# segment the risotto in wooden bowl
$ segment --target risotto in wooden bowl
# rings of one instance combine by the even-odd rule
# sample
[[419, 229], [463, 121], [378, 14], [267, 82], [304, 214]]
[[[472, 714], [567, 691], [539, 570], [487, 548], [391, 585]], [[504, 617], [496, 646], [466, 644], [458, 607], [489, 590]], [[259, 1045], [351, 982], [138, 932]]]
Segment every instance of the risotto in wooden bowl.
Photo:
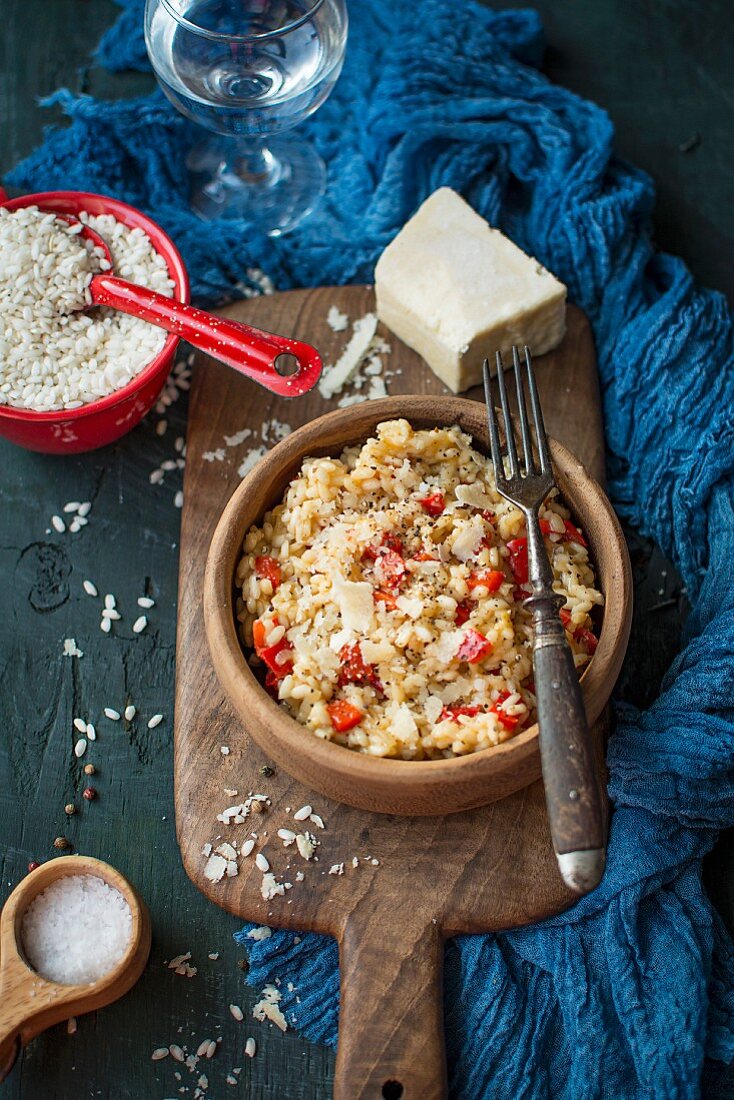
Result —
[[[405, 396], [336, 411], [296, 431], [262, 459], [233, 495], [215, 532], [207, 564], [205, 610], [210, 649], [218, 677], [248, 732], [278, 764], [329, 797], [371, 810], [409, 814], [446, 813], [490, 802], [532, 782], [540, 773], [532, 664], [531, 619], [522, 602], [529, 593], [524, 521], [520, 512], [497, 493], [487, 450], [484, 406], [465, 399]], [[626, 647], [631, 609], [629, 560], [618, 523], [604, 492], [564, 447], [552, 441], [551, 450], [559, 489], [541, 508], [541, 521], [555, 576], [554, 588], [566, 599], [561, 613], [575, 657], [590, 722], [599, 715], [613, 687]]]

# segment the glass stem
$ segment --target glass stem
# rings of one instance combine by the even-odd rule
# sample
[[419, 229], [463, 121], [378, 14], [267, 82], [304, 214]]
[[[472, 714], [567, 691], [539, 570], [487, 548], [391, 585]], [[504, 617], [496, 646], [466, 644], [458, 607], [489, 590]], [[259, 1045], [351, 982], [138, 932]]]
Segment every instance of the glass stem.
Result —
[[240, 178], [245, 185], [257, 188], [265, 188], [272, 187], [277, 181], [281, 173], [281, 166], [279, 161], [268, 148], [264, 139], [239, 138], [237, 142], [237, 148], [231, 167], [235, 175]]

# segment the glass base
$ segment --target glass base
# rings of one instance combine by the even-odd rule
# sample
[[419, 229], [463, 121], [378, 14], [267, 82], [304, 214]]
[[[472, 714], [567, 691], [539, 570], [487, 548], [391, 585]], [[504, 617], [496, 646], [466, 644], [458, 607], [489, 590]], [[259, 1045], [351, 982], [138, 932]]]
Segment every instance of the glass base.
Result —
[[326, 184], [326, 169], [323, 161], [309, 144], [290, 137], [277, 136], [267, 140], [267, 145], [221, 137], [213, 137], [192, 149], [187, 162], [192, 178], [191, 203], [194, 210], [205, 220], [226, 219], [245, 219], [269, 236], [276, 236], [288, 232], [314, 210], [324, 193]]

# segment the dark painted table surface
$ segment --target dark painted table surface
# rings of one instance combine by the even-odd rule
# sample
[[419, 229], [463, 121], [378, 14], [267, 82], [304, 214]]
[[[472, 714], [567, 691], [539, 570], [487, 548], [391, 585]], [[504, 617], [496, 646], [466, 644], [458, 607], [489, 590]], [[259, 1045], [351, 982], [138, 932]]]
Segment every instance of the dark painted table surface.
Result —
[[[265, 1100], [322, 1100], [331, 1094], [332, 1053], [256, 1023], [236, 1024], [226, 1007], [234, 1001], [249, 1015], [256, 996], [245, 984], [232, 934], [240, 922], [205, 902], [183, 873], [175, 840], [171, 753], [179, 511], [173, 506], [181, 472], [168, 472], [162, 484], [150, 486], [149, 472], [174, 453], [174, 440], [185, 432], [186, 394], [169, 410], [167, 434], [160, 438], [151, 419], [114, 447], [89, 455], [57, 459], [26, 453], [0, 441], [0, 566], [5, 582], [0, 593], [0, 899], [24, 876], [28, 861], [51, 858], [55, 836], [65, 834], [77, 850], [108, 860], [130, 876], [150, 904], [155, 941], [147, 973], [129, 996], [101, 1012], [80, 1018], [75, 1036], [58, 1026], [32, 1043], [0, 1093], [3, 1098], [74, 1100], [82, 1097], [157, 1098], [192, 1095], [197, 1074], [176, 1081], [172, 1059], [153, 1064], [151, 1050], [175, 1042], [195, 1049], [203, 1038], [223, 1036], [219, 1054], [205, 1066], [211, 1097], [244, 1096]], [[618, 127], [618, 150], [654, 175], [660, 191], [655, 231], [662, 246], [684, 256], [698, 278], [734, 297], [731, 108], [734, 91], [730, 5], [724, 0], [654, 0], [641, 6], [608, 0], [583, 5], [567, 0], [539, 2], [549, 37], [546, 69], [553, 78], [606, 106]], [[7, 168], [32, 149], [55, 112], [40, 109], [36, 98], [62, 85], [110, 98], [148, 90], [151, 79], [141, 74], [112, 75], [92, 66], [88, 53], [118, 11], [111, 0], [0, 0], [0, 163]], [[629, 534], [636, 579], [636, 614], [630, 650], [619, 688], [622, 696], [642, 706], [650, 702], [678, 645], [686, 604], [673, 570], [654, 546]], [[726, 836], [707, 863], [708, 885], [730, 928], [734, 922], [734, 844]], [[98, 766], [96, 803], [80, 798], [86, 781], [72, 753], [72, 717], [96, 717], [100, 736], [88, 755]], [[115, 638], [99, 632], [99, 605], [82, 592], [84, 577], [116, 596], [126, 615]], [[50, 519], [68, 500], [91, 500], [90, 525], [76, 536], [50, 530]], [[130, 700], [145, 717], [161, 711], [165, 720], [151, 732], [142, 720], [116, 724], [99, 717], [104, 706], [120, 707]], [[146, 589], [157, 599], [146, 633], [136, 637], [130, 630], [136, 599]], [[172, 973], [163, 961], [190, 950], [199, 973], [190, 979]], [[75, 636], [84, 658], [62, 657], [63, 639]], [[244, 1056], [244, 1038], [255, 1033], [260, 1051], [252, 1062]], [[226, 1084], [226, 1073], [243, 1066], [237, 1088]], [[74, 800], [80, 812], [67, 820], [63, 805]]]

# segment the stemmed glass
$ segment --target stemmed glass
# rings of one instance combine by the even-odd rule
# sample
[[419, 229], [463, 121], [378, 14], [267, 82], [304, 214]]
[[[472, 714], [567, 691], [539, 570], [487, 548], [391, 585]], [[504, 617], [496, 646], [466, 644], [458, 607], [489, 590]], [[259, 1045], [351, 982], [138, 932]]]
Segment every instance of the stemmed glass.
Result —
[[267, 233], [277, 235], [290, 229], [314, 208], [325, 188], [326, 170], [322, 160], [308, 143], [283, 134], [313, 113], [327, 99], [341, 71], [347, 36], [347, 14], [344, 0], [146, 0], [145, 34], [148, 53], [161, 89], [180, 112], [215, 134], [192, 150], [188, 164], [192, 174], [192, 206], [204, 218], [245, 218]]

